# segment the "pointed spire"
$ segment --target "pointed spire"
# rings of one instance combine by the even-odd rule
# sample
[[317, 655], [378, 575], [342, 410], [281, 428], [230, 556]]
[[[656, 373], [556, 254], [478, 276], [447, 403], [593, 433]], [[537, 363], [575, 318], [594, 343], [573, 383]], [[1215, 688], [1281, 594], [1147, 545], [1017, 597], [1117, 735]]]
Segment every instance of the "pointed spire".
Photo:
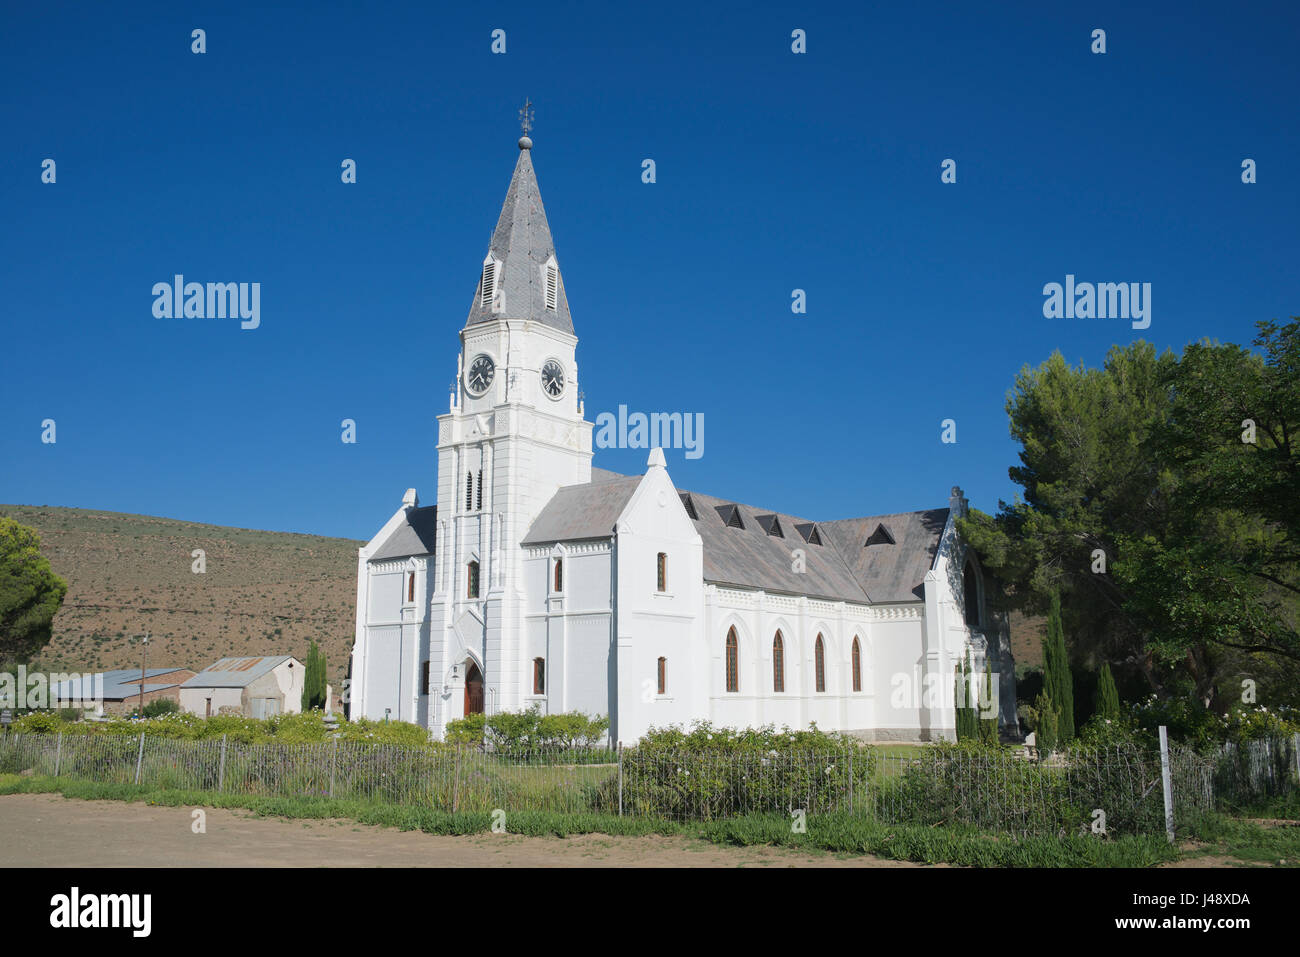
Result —
[[[534, 320], [570, 334], [574, 331], [555, 251], [531, 158], [532, 139], [527, 135], [531, 124], [530, 104], [520, 113], [524, 134], [519, 140], [519, 156], [487, 254], [493, 268], [482, 269], [466, 325], [506, 318]], [[491, 284], [490, 295], [485, 303], [484, 279]]]

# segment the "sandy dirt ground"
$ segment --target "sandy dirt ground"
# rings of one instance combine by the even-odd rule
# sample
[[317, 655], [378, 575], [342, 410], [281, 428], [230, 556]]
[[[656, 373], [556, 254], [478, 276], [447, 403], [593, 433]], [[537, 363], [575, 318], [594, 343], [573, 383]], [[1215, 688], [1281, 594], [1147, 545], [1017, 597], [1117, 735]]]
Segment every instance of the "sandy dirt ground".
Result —
[[552, 838], [486, 834], [461, 837], [440, 836], [358, 824], [347, 820], [309, 821], [259, 818], [246, 811], [206, 808], [206, 834], [192, 833], [192, 807], [171, 808], [124, 802], [75, 800], [48, 794], [0, 795], [0, 866], [267, 867], [424, 867], [907, 867], [924, 866], [869, 857], [811, 854], [771, 847], [729, 848], [682, 836], [619, 837], [598, 835]]

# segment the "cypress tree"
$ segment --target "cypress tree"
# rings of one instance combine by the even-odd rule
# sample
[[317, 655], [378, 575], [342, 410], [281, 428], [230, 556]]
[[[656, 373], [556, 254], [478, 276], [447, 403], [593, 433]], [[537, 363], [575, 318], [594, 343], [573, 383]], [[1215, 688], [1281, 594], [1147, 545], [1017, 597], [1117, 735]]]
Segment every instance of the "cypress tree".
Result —
[[995, 710], [992, 717], [983, 717], [983, 711], [979, 711], [979, 734], [981, 742], [994, 747], [999, 743], [998, 732], [998, 702], [994, 687], [990, 661], [986, 658], [983, 690], [988, 696], [988, 702], [981, 702], [981, 709], [984, 704]]
[[1038, 719], [1036, 731], [1036, 747], [1045, 754], [1055, 750], [1059, 737], [1059, 723], [1057, 710], [1048, 692], [1044, 691], [1038, 697], [1036, 701], [1036, 709], [1038, 713]]
[[310, 645], [305, 664], [304, 686], [302, 694], [301, 705], [303, 711], [324, 707], [326, 690], [326, 658], [314, 638]]
[[1108, 662], [1103, 662], [1098, 681], [1096, 708], [1097, 714], [1104, 718], [1113, 719], [1120, 716], [1120, 705], [1118, 691]]
[[1057, 739], [1063, 744], [1074, 738], [1073, 683], [1061, 619], [1059, 594], [1054, 593], [1047, 623], [1047, 633], [1043, 641], [1044, 671], [1044, 692], [1050, 699], [1057, 714]]

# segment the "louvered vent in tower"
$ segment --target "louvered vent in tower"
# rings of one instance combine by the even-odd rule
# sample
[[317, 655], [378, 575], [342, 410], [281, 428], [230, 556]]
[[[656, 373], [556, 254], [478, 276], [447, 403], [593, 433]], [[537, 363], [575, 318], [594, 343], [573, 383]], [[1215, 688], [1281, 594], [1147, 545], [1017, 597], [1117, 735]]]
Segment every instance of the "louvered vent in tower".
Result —
[[484, 261], [481, 285], [481, 308], [491, 308], [496, 293], [497, 275], [497, 262], [491, 259]]
[[554, 310], [557, 308], [558, 289], [558, 268], [553, 264], [549, 264], [545, 266], [545, 304], [547, 309]]

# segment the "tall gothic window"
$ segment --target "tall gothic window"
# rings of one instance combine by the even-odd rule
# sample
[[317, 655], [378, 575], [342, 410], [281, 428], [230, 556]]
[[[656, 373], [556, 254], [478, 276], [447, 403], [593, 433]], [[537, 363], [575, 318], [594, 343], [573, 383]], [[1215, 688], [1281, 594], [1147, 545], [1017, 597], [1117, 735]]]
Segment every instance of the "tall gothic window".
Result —
[[859, 638], [856, 635], [853, 640], [852, 649], [852, 687], [854, 692], [860, 692], [862, 689], [861, 674], [861, 654]]
[[659, 657], [657, 666], [658, 692], [659, 695], [666, 695], [666, 657]]
[[554, 565], [553, 592], [560, 593], [563, 591], [563, 559], [556, 558]]
[[779, 693], [784, 693], [784, 649], [782, 633], [778, 630], [775, 635], [773, 643], [773, 691]]
[[726, 638], [726, 647], [725, 651], [726, 663], [726, 692], [738, 692], [739, 688], [738, 649], [738, 640], [734, 626], [729, 629]]
[[544, 694], [545, 684], [545, 663], [543, 658], [538, 657], [533, 660], [533, 694], [538, 695]]
[[479, 598], [479, 563], [476, 561], [469, 561], [467, 568], [467, 598]]
[[978, 583], [976, 573], [973, 562], [967, 562], [963, 572], [963, 590], [965, 618], [965, 623], [969, 626], [977, 628], [980, 624]]
[[421, 679], [421, 695], [429, 695], [430, 673], [430, 661], [426, 660], [422, 662]]
[[407, 602], [414, 602], [415, 598], [415, 576], [414, 572], [407, 572]]
[[826, 691], [825, 672], [825, 652], [822, 634], [818, 634], [815, 643], [815, 689], [818, 693]]

